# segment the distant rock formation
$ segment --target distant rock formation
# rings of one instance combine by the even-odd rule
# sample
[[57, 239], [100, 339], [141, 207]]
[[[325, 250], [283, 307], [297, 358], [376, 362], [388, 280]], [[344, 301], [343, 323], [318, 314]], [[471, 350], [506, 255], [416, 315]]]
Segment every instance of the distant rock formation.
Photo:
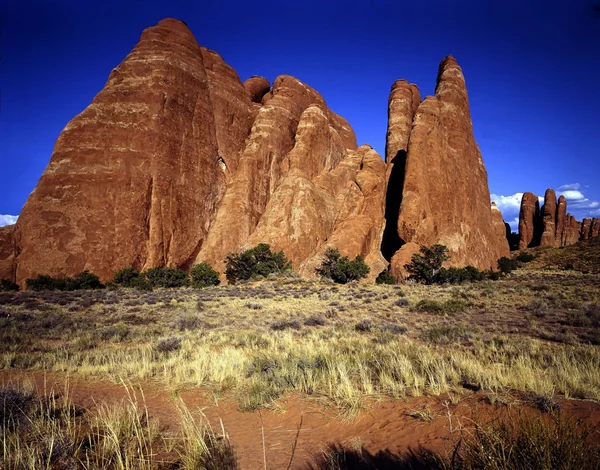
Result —
[[541, 229], [541, 223], [539, 203], [538, 197], [534, 194], [530, 192], [525, 192], [522, 199], [519, 217], [519, 233], [520, 237], [519, 244], [519, 249], [524, 249], [531, 246], [538, 246], [541, 238], [540, 227]]
[[254, 76], [242, 83], [238, 75], [217, 53], [199, 46], [189, 29], [180, 21], [167, 19], [144, 31], [138, 44], [115, 70], [89, 106], [65, 126], [57, 141], [50, 162], [25, 205], [15, 226], [0, 228], [0, 275], [21, 283], [37, 274], [70, 275], [88, 269], [107, 281], [117, 269], [131, 265], [140, 270], [165, 265], [187, 269], [196, 262], [207, 261], [223, 273], [226, 255], [262, 242], [285, 252], [301, 275], [313, 276], [326, 247], [336, 247], [347, 256], [362, 255], [371, 268], [371, 280], [392, 261], [392, 270], [398, 273], [421, 244], [443, 243], [449, 247], [452, 265], [472, 264], [482, 269], [495, 269], [497, 259], [509, 253], [500, 210], [490, 206], [486, 171], [473, 135], [466, 89], [461, 69], [450, 56], [440, 65], [436, 95], [422, 101], [417, 87], [401, 79], [393, 85], [388, 105], [389, 113], [385, 162], [369, 145], [357, 146], [355, 134], [348, 122], [328, 108], [321, 94], [292, 76], [280, 75], [271, 85], [266, 78]]
[[591, 237], [598, 236], [600, 229], [600, 219], [594, 218], [585, 218], [581, 224], [572, 215], [567, 213], [567, 200], [561, 195], [556, 201], [556, 195], [553, 189], [547, 189], [544, 199], [544, 204], [540, 211], [538, 198], [534, 193], [525, 192], [522, 198], [519, 219], [519, 249], [541, 246], [564, 246], [573, 244], [580, 240], [586, 240]]

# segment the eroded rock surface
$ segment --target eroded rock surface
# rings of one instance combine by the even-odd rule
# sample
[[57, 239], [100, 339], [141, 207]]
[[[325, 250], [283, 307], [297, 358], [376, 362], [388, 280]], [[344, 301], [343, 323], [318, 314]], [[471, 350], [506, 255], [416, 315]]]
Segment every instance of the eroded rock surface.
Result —
[[10, 225], [8, 226], [0, 227], [0, 279], [7, 279], [14, 280], [15, 276], [16, 260], [14, 232], [15, 225]]
[[207, 261], [223, 273], [226, 255], [264, 242], [284, 251], [300, 274], [313, 276], [326, 248], [335, 247], [351, 258], [361, 254], [371, 268], [371, 280], [391, 263], [394, 272], [399, 273], [419, 246], [441, 243], [449, 247], [453, 265], [471, 264], [483, 269], [496, 268], [496, 260], [509, 252], [499, 209], [490, 206], [486, 171], [473, 133], [463, 72], [451, 56], [440, 64], [436, 94], [422, 101], [417, 87], [401, 79], [394, 83], [390, 96], [385, 160], [368, 145], [358, 147], [353, 129], [346, 120], [331, 110], [318, 92], [296, 78], [281, 74], [271, 85], [266, 78], [254, 76], [242, 83], [237, 73], [216, 53], [200, 46], [183, 22], [167, 19], [144, 31], [138, 44], [116, 69], [90, 105], [67, 125], [58, 138], [50, 162], [25, 205], [15, 226], [0, 228], [0, 275], [20, 282], [37, 274], [70, 275], [88, 269], [108, 281], [117, 269], [128, 266], [143, 269], [165, 265], [188, 269], [193, 263]]
[[544, 202], [541, 212], [543, 230], [540, 241], [540, 246], [557, 246], [556, 237], [557, 202], [555, 193], [553, 189], [547, 189], [545, 193]]
[[572, 215], [567, 213], [567, 201], [562, 194], [556, 202], [555, 190], [549, 189], [545, 192], [544, 204], [540, 212], [538, 198], [533, 194], [528, 192], [523, 195], [519, 220], [519, 249], [540, 246], [566, 246], [598, 235], [600, 231], [600, 223], [594, 218], [585, 218], [581, 224]]
[[519, 219], [519, 233], [520, 237], [519, 242], [519, 249], [524, 249], [532, 246], [536, 246], [539, 244], [539, 240], [538, 236], [541, 237], [541, 233], [539, 233], [540, 219], [539, 201], [537, 196], [530, 192], [525, 192], [522, 198]]
[[[397, 233], [404, 246], [392, 257], [392, 270], [396, 273], [402, 273], [404, 263], [414, 251], [416, 245], [431, 245], [437, 242], [448, 247], [451, 258], [449, 265], [460, 266], [470, 264], [482, 269], [496, 269], [498, 258], [510, 254], [503, 224], [501, 231], [491, 209], [487, 175], [480, 151], [474, 139], [466, 87], [462, 70], [450, 55], [440, 63], [435, 96], [426, 97], [417, 107], [409, 136], [403, 183], [402, 187], [388, 189], [402, 192], [397, 224]], [[391, 120], [388, 133], [388, 144], [398, 142], [389, 152], [393, 152], [404, 143], [405, 119]], [[416, 102], [412, 87], [400, 83], [398, 88], [392, 89], [392, 96], [397, 95], [404, 97], [401, 116], [411, 113], [409, 108]], [[400, 135], [394, 139], [394, 129]]]

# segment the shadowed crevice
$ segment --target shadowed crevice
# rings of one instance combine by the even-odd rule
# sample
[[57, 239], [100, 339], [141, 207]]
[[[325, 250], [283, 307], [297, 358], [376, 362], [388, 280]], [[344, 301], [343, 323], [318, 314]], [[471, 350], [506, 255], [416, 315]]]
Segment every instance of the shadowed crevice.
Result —
[[406, 150], [400, 150], [392, 160], [393, 167], [389, 179], [387, 187], [385, 206], [385, 217], [386, 223], [382, 239], [381, 252], [385, 259], [389, 262], [392, 257], [405, 242], [400, 237], [397, 230], [399, 211], [402, 200], [402, 193], [404, 181], [406, 158]]
[[423, 448], [410, 449], [402, 453], [394, 453], [387, 449], [379, 451], [375, 454], [371, 453], [364, 448], [358, 449], [351, 449], [339, 444], [329, 444], [321, 455], [317, 456], [314, 461], [305, 466], [305, 470], [440, 470], [447, 467], [439, 456]]

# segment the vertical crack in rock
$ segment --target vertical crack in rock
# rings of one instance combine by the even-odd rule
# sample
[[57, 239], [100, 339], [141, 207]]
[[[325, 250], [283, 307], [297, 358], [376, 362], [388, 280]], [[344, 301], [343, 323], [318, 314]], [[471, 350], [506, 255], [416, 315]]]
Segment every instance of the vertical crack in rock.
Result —
[[404, 185], [404, 181], [406, 158], [406, 150], [400, 150], [392, 160], [393, 166], [391, 170], [386, 191], [385, 206], [385, 227], [382, 239], [381, 250], [383, 257], [389, 262], [393, 256], [401, 247], [405, 242], [400, 237], [397, 230], [399, 213], [402, 200], [402, 189]]

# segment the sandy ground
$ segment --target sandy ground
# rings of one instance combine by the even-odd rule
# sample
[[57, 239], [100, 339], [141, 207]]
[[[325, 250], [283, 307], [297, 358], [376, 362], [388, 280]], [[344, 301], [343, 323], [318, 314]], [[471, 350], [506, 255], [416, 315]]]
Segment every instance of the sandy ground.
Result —
[[[448, 395], [379, 401], [375, 400], [354, 419], [346, 419], [334, 408], [326, 406], [326, 401], [313, 397], [290, 395], [278, 401], [278, 406], [258, 412], [240, 412], [237, 403], [229, 398], [216, 402], [213, 396], [200, 389], [185, 390], [177, 394], [155, 384], [147, 383], [141, 387], [151, 417], [157, 419], [165, 428], [176, 429], [178, 419], [175, 405], [178, 395], [193, 413], [203, 412], [219, 435], [224, 428], [234, 445], [243, 469], [265, 469], [274, 469], [310, 469], [315, 456], [329, 443], [341, 444], [351, 448], [364, 448], [370, 453], [387, 452], [395, 455], [420, 447], [447, 453], [462, 436], [470, 432], [474, 422], [486, 422], [503, 416], [537, 412], [525, 397], [507, 397], [508, 405], [491, 405], [487, 393], [466, 391], [462, 395], [454, 394], [452, 401]], [[54, 373], [11, 371], [0, 371], [0, 383], [29, 383], [34, 385], [40, 394], [54, 389], [59, 394], [63, 394], [67, 383], [72, 401], [87, 408], [93, 408], [100, 403], [118, 403], [127, 397], [127, 389], [122, 385], [103, 382], [85, 382]], [[576, 400], [558, 400], [563, 414], [590, 424], [600, 424], [600, 404], [592, 401]], [[426, 410], [432, 421], [427, 421], [413, 415], [420, 410]], [[596, 432], [595, 438], [600, 442], [600, 433]]]

